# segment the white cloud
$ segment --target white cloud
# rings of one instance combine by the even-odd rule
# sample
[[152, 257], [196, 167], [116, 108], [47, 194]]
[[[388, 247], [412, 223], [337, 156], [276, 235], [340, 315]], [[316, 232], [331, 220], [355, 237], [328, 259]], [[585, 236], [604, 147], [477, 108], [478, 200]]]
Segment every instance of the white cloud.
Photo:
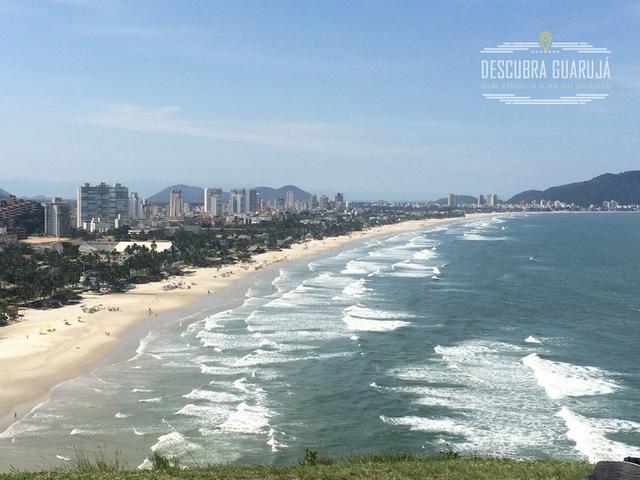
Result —
[[370, 129], [365, 127], [355, 128], [342, 124], [293, 122], [228, 126], [184, 119], [179, 115], [181, 111], [180, 107], [170, 106], [150, 108], [129, 104], [117, 104], [89, 117], [87, 122], [95, 126], [157, 134], [195, 137], [217, 141], [260, 146], [302, 153], [332, 155], [356, 159], [385, 158], [392, 160], [396, 158], [425, 158], [443, 152], [441, 147], [421, 144], [414, 142], [404, 142], [400, 139], [385, 137], [385, 130], [378, 127]]

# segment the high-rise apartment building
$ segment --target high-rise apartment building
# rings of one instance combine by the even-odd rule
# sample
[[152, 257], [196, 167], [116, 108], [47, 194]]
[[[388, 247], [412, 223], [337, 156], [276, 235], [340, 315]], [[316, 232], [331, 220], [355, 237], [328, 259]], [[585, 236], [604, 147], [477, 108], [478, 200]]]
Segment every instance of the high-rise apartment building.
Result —
[[230, 191], [230, 204], [229, 213], [232, 215], [240, 215], [245, 213], [246, 203], [246, 190], [243, 188], [237, 188]]
[[94, 219], [100, 219], [100, 223], [111, 226], [115, 225], [115, 220], [119, 218], [127, 217], [129, 212], [129, 201], [128, 188], [118, 183], [114, 185], [109, 185], [102, 183], [95, 185], [85, 184], [77, 188], [77, 213], [76, 224], [77, 228], [84, 228], [84, 225], [89, 223]]
[[288, 191], [286, 192], [285, 203], [285, 208], [290, 211], [296, 210], [295, 209], [295, 192], [293, 191]]
[[320, 210], [328, 210], [329, 206], [329, 203], [328, 198], [325, 194], [321, 195], [319, 202], [319, 206]]
[[53, 198], [51, 202], [43, 204], [44, 210], [44, 232], [46, 236], [57, 237], [66, 237], [70, 236], [71, 222], [69, 204], [60, 198]]
[[260, 201], [258, 193], [256, 190], [241, 188], [237, 188], [230, 191], [229, 212], [232, 215], [242, 215], [255, 213], [260, 207]]
[[450, 207], [455, 207], [457, 206], [457, 202], [456, 195], [453, 193], [449, 193], [447, 199], [447, 206]]
[[169, 218], [180, 218], [183, 216], [184, 208], [184, 204], [181, 189], [175, 189], [170, 192], [169, 213]]
[[219, 217], [223, 215], [224, 204], [223, 199], [223, 192], [221, 188], [209, 187], [204, 189], [204, 212], [209, 215], [215, 217]]
[[245, 189], [245, 213], [252, 214], [256, 212], [259, 208], [259, 196], [257, 191], [252, 189]]
[[495, 207], [497, 204], [497, 195], [490, 193], [487, 197], [487, 206], [491, 208]]
[[131, 220], [137, 220], [141, 219], [145, 217], [144, 210], [144, 203], [143, 201], [136, 192], [132, 192], [129, 196], [129, 211], [128, 215]]

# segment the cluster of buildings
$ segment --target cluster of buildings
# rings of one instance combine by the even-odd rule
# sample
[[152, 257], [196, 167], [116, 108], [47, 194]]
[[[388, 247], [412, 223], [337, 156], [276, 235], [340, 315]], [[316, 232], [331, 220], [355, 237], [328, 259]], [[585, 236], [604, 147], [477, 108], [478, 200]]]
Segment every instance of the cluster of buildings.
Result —
[[[286, 191], [282, 198], [263, 198], [258, 190], [249, 188], [234, 188], [227, 192], [218, 187], [206, 187], [200, 200], [190, 197], [191, 203], [184, 198], [182, 189], [176, 188], [169, 192], [168, 202], [150, 202], [120, 183], [112, 185], [104, 183], [94, 184], [86, 183], [78, 187], [75, 202], [56, 197], [45, 203], [40, 203], [33, 200], [18, 199], [12, 195], [0, 200], [0, 242], [10, 242], [26, 239], [29, 232], [23, 227], [25, 218], [31, 222], [30, 226], [40, 218], [37, 230], [43, 230], [45, 237], [69, 238], [73, 225], [76, 229], [94, 233], [99, 233], [126, 225], [133, 231], [164, 228], [199, 228], [204, 224], [246, 224], [286, 217], [289, 213], [311, 212], [348, 213], [357, 211], [344, 198], [343, 193], [338, 193], [331, 199], [325, 195], [300, 195], [299, 190]], [[584, 207], [571, 203], [541, 200], [518, 204], [499, 201], [496, 194], [480, 194], [476, 197], [449, 193], [447, 198], [434, 203], [427, 202], [427, 207], [438, 209], [444, 208], [471, 212], [480, 210], [529, 211], [586, 210], [619, 211], [640, 210], [640, 205], [624, 205], [612, 200]], [[371, 206], [403, 207], [420, 208], [423, 203], [369, 202]]]
[[640, 205], [636, 204], [622, 204], [614, 200], [603, 201], [601, 204], [592, 203], [586, 207], [570, 202], [565, 202], [558, 200], [550, 201], [552, 200], [535, 200], [515, 205], [508, 204], [506, 207], [514, 210], [539, 211], [619, 211], [640, 211]]
[[[333, 201], [323, 194], [318, 198], [315, 194], [305, 198], [299, 198], [295, 191], [287, 191], [284, 198], [274, 199], [263, 199], [257, 190], [248, 188], [235, 188], [226, 193], [219, 187], [205, 187], [202, 202], [186, 202], [181, 189], [170, 190], [168, 203], [153, 203], [140, 197], [138, 193], [129, 191], [127, 187], [118, 183], [114, 185], [103, 183], [93, 185], [86, 183], [78, 187], [75, 204], [56, 198], [42, 205], [44, 209], [44, 227], [45, 237], [65, 237], [70, 235], [72, 224], [75, 228], [91, 232], [101, 232], [126, 225], [134, 229], [159, 228], [209, 222], [236, 223], [254, 223], [295, 212], [315, 210], [343, 210], [348, 206], [345, 202], [343, 194], [337, 193]], [[36, 202], [25, 201], [36, 206]]]
[[39, 207], [38, 203], [30, 200], [18, 199], [13, 195], [9, 195], [7, 199], [0, 199], [0, 241], [16, 241], [27, 237], [27, 233], [24, 228], [20, 225], [20, 219], [26, 217], [32, 216], [38, 212]]
[[476, 200], [472, 203], [461, 201], [455, 193], [449, 193], [447, 199], [447, 206], [451, 208], [466, 207], [489, 208], [489, 209], [498, 207], [498, 198], [496, 194], [491, 193], [487, 194], [486, 199], [483, 194], [479, 194]]

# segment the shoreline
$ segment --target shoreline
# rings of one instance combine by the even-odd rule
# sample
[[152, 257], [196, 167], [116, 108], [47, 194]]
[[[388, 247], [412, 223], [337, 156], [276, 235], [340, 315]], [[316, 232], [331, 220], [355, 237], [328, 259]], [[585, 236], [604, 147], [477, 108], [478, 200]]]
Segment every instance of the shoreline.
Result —
[[[387, 225], [345, 235], [295, 244], [289, 249], [267, 252], [253, 256], [250, 264], [238, 264], [217, 268], [213, 267], [189, 269], [191, 273], [166, 280], [139, 285], [127, 292], [102, 295], [83, 294], [83, 305], [101, 308], [94, 313], [82, 313], [80, 305], [70, 305], [54, 310], [25, 309], [21, 321], [0, 329], [0, 375], [3, 379], [0, 389], [0, 433], [28, 415], [48, 398], [53, 388], [62, 383], [87, 373], [97, 366], [113, 358], [113, 352], [130, 348], [133, 341], [138, 345], [140, 333], [147, 331], [161, 323], [175, 320], [175, 312], [206, 304], [206, 309], [224, 308], [235, 299], [226, 295], [231, 288], [240, 287], [246, 292], [258, 275], [269, 272], [282, 262], [298, 260], [327, 252], [358, 240], [498, 215], [494, 213], [479, 213], [456, 218], [416, 220]], [[183, 282], [183, 288], [162, 291], [162, 286], [172, 282]], [[56, 330], [44, 334], [47, 329]]]

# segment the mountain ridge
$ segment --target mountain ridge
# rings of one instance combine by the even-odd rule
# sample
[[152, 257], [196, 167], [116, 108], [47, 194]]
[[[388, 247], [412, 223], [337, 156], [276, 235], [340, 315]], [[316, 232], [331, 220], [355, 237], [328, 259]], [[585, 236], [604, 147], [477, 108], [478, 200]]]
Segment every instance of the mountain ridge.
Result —
[[512, 197], [508, 203], [529, 203], [533, 201], [560, 201], [566, 203], [571, 203], [585, 207], [594, 204], [600, 204], [605, 201], [615, 201], [621, 204], [640, 204], [640, 169], [616, 174], [606, 173], [584, 181], [570, 183], [551, 187], [544, 190], [527, 190]]

